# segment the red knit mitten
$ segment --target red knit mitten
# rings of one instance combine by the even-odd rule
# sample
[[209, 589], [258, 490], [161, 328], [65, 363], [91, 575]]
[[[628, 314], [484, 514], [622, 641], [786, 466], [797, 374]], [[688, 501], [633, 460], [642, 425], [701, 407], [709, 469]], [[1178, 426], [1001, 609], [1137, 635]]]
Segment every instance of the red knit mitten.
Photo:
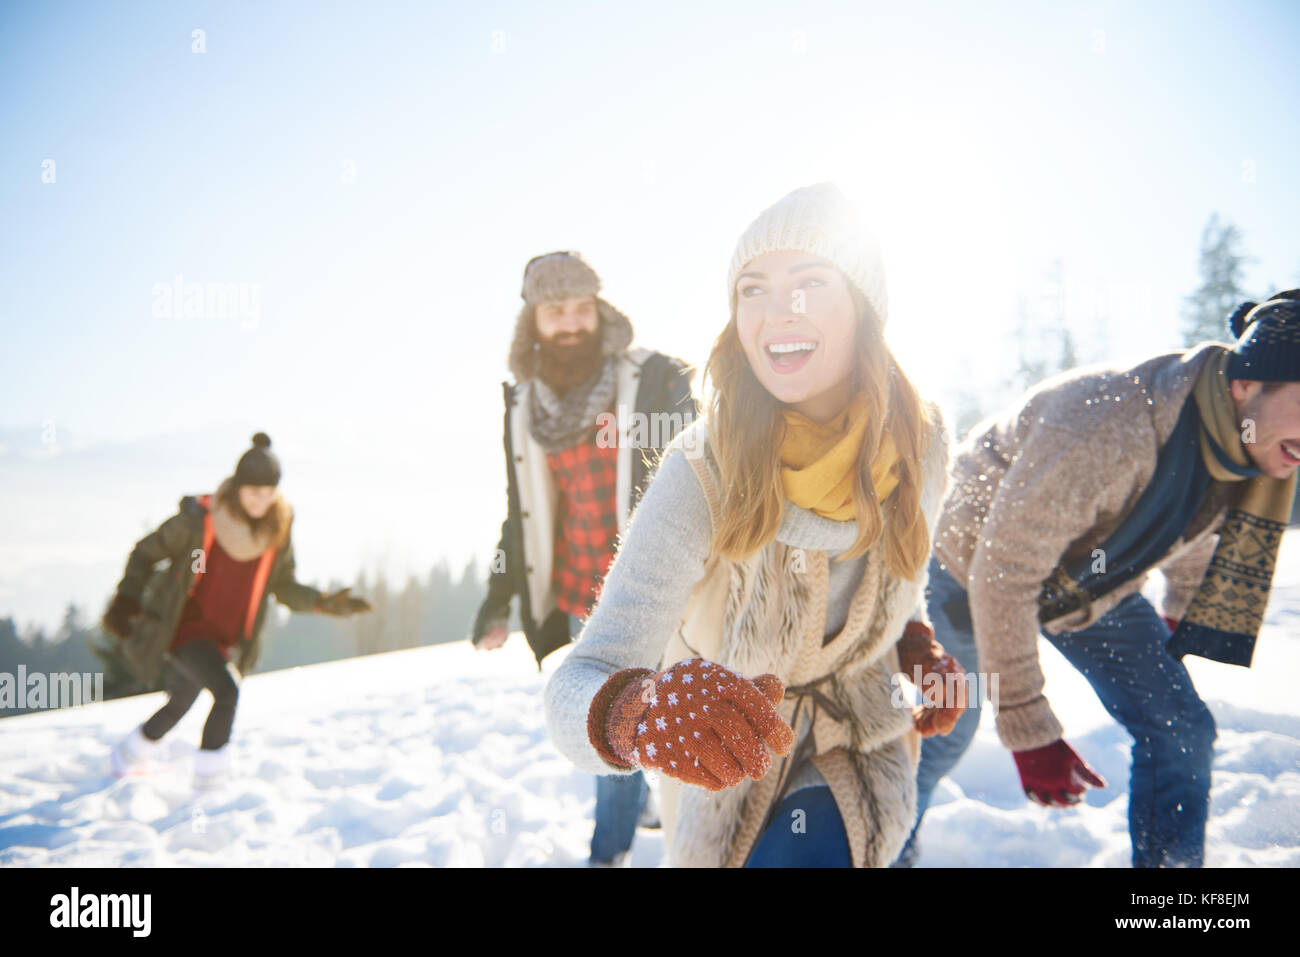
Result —
[[596, 695], [588, 712], [588, 735], [593, 746], [610, 763], [630, 768], [649, 768], [714, 792], [738, 784], [747, 775], [756, 780], [765, 776], [772, 764], [766, 745], [777, 755], [787, 754], [793, 743], [793, 731], [775, 709], [784, 694], [784, 685], [775, 675], [765, 674], [751, 681], [716, 663], [694, 657], [655, 674], [648, 669], [626, 669], [611, 676]]
[[1062, 738], [1050, 744], [1039, 748], [1023, 751], [1014, 751], [1013, 755], [1027, 797], [1039, 804], [1046, 806], [1067, 807], [1078, 803], [1089, 786], [1104, 788], [1106, 783]]
[[916, 681], [916, 668], [920, 667], [921, 681], [917, 689], [922, 691], [923, 707], [914, 710], [914, 728], [925, 737], [950, 733], [967, 706], [967, 688], [964, 668], [935, 640], [933, 629], [926, 623], [919, 621], [909, 621], [897, 646], [900, 662], [900, 671], [910, 680]]

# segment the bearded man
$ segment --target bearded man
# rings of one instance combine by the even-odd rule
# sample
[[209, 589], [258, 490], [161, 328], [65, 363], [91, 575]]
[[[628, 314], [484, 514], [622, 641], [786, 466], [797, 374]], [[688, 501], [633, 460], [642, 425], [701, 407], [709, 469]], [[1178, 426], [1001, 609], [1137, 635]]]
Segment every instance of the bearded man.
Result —
[[[620, 536], [657, 462], [658, 453], [699, 411], [690, 388], [693, 370], [680, 360], [632, 345], [633, 331], [630, 320], [598, 295], [601, 280], [576, 252], [556, 252], [534, 258], [526, 266], [509, 364], [516, 383], [504, 382], [508, 509], [489, 579], [488, 593], [475, 618], [470, 638], [477, 649], [494, 649], [505, 644], [512, 597], [518, 595], [521, 629], [539, 665], [546, 655], [576, 638], [594, 605]], [[596, 821], [590, 864], [608, 866], [625, 863], [648, 792], [643, 775], [597, 777]]]

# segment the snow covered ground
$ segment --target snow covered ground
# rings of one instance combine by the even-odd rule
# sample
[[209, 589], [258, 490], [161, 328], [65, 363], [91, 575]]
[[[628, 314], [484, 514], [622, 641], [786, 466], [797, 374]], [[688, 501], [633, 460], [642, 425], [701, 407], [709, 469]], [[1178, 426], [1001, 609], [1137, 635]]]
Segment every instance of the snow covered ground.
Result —
[[[542, 686], [564, 653], [553, 655], [539, 675], [520, 634], [499, 652], [476, 653], [466, 644], [437, 646], [254, 676], [245, 681], [235, 725], [235, 779], [221, 792], [196, 798], [189, 785], [192, 760], [210, 701], [206, 694], [163, 743], [161, 759], [149, 777], [114, 780], [106, 768], [110, 746], [163, 703], [156, 695], [0, 720], [0, 865], [153, 866], [574, 866], [587, 859], [595, 779], [575, 771], [549, 743], [542, 714]], [[941, 784], [921, 835], [923, 866], [1127, 866], [1127, 735], [1107, 717], [1086, 682], [1045, 642], [1041, 643], [1050, 697], [1072, 744], [1110, 781], [1110, 788], [1090, 792], [1087, 805], [1066, 811], [1037, 808], [1022, 796], [1010, 756], [998, 743], [987, 708], [977, 739], [950, 781]], [[1187, 659], [1198, 688], [1213, 710], [1219, 729], [1207, 853], [1209, 866], [1300, 866], [1300, 698], [1293, 683], [1300, 670], [1300, 532], [1285, 541], [1270, 611], [1251, 670]], [[641, 830], [633, 851], [632, 866], [657, 866], [663, 858], [661, 832]]]

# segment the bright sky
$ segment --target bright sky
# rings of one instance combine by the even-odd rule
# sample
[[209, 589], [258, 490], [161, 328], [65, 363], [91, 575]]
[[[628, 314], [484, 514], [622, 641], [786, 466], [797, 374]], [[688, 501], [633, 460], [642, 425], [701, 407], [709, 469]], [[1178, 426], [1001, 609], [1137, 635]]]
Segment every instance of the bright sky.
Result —
[[[1242, 228], [1255, 291], [1300, 283], [1299, 219], [1300, 5], [1275, 3], [746, 3], [570, 4], [9, 2], [0, 11], [0, 443], [21, 446], [54, 423], [61, 442], [83, 448], [191, 433], [222, 436], [183, 481], [209, 486], [230, 471], [253, 430], [269, 431], [282, 455], [313, 575], [348, 577], [363, 559], [423, 570], [438, 557], [487, 556], [504, 515], [500, 387], [524, 262], [540, 252], [576, 248], [601, 273], [605, 296], [632, 318], [640, 343], [700, 363], [726, 318], [725, 272], [736, 238], [760, 210], [795, 187], [830, 178], [859, 199], [887, 254], [892, 345], [925, 394], [946, 402], [959, 385], [996, 380], [1015, 363], [1007, 344], [1017, 294], [1034, 295], [1053, 259], [1064, 261], [1068, 312], [1087, 358], [1131, 358], [1176, 347], [1180, 300], [1196, 286], [1196, 241], [1213, 210]], [[188, 484], [128, 507], [116, 525], [59, 531], [57, 482], [29, 481], [0, 504], [0, 577], [31, 572], [30, 555], [119, 566], [140, 528], [165, 519]], [[242, 284], [261, 309], [244, 320], [160, 315], [159, 288], [182, 282]], [[0, 500], [15, 458], [0, 451]], [[97, 594], [114, 584], [92, 573]]]

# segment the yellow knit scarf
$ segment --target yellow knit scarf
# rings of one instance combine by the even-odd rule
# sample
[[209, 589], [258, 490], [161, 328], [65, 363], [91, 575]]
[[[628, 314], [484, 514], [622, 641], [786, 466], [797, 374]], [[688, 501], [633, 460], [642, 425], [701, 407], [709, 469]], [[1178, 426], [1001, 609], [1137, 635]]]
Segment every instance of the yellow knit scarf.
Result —
[[[852, 496], [854, 470], [858, 461], [870, 411], [865, 394], [859, 393], [847, 406], [826, 423], [817, 423], [801, 413], [788, 409], [783, 412], [786, 428], [780, 451], [781, 475], [786, 496], [797, 505], [825, 517], [838, 521], [852, 520], [855, 514]], [[872, 480], [879, 501], [884, 502], [898, 484], [898, 456], [892, 436], [886, 431], [882, 434], [880, 448], [872, 463]]]

